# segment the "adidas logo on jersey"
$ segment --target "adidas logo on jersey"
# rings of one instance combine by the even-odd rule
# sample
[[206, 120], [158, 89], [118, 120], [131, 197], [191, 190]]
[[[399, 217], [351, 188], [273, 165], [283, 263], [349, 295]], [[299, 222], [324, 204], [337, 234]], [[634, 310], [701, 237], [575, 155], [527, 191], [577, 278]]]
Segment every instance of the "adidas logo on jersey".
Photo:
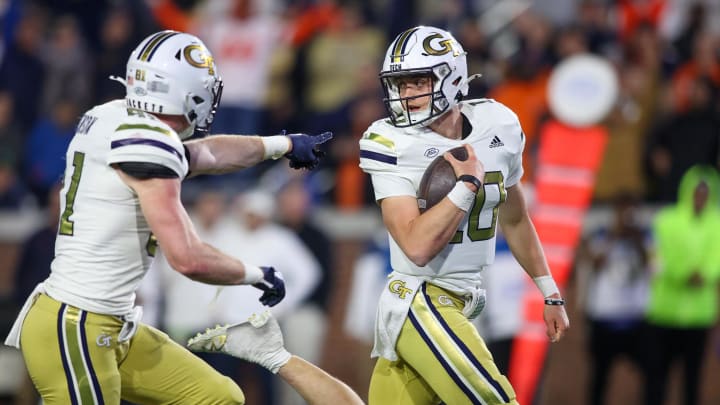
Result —
[[504, 146], [504, 144], [500, 139], [498, 136], [494, 136], [494, 137], [490, 143], [489, 147], [492, 148], [494, 148]]

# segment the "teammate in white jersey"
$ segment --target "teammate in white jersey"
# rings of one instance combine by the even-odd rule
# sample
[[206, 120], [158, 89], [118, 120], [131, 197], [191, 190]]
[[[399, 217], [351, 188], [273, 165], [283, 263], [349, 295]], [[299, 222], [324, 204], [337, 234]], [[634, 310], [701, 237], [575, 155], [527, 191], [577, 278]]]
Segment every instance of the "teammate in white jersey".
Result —
[[[504, 105], [488, 99], [461, 101], [468, 92], [468, 83], [474, 76], [468, 77], [465, 52], [449, 32], [432, 27], [420, 26], [401, 33], [388, 47], [380, 77], [386, 96], [384, 101], [390, 117], [371, 124], [360, 141], [360, 167], [371, 176], [376, 198], [390, 236], [392, 273], [381, 296], [377, 314], [373, 357], [379, 357], [371, 379], [369, 399], [372, 404], [517, 404], [514, 391], [505, 377], [499, 373], [483, 341], [469, 320], [480, 312], [485, 303], [480, 274], [494, 260], [496, 224], [500, 225], [516, 258], [546, 297], [544, 315], [548, 337], [554, 342], [559, 340], [569, 325], [561, 296], [551, 275], [535, 230], [527, 211], [520, 181], [522, 174], [521, 157], [525, 140], [516, 115]], [[431, 161], [441, 153], [450, 162], [458, 179], [456, 185], [438, 204], [421, 214], [418, 206], [417, 193], [422, 175]], [[470, 157], [460, 162], [445, 151], [464, 144]]]
[[[84, 114], [66, 154], [67, 164], [61, 198], [61, 215], [51, 275], [28, 298], [5, 343], [21, 348], [29, 373], [45, 404], [119, 404], [122, 398], [137, 403], [229, 404], [245, 402], [241, 388], [156, 329], [140, 323], [141, 309], [134, 308], [135, 290], [147, 270], [158, 244], [174, 269], [194, 280], [221, 285], [248, 284], [265, 291], [259, 301], [272, 307], [284, 297], [285, 289], [281, 274], [273, 268], [248, 264], [223, 254], [199, 239], [180, 200], [181, 181], [190, 175], [220, 173], [241, 169], [270, 158], [289, 157], [291, 167], [313, 169], [322, 155], [316, 146], [332, 137], [331, 132], [315, 136], [296, 134], [265, 137], [220, 135], [182, 142], [196, 131], [208, 132], [223, 86], [211, 54], [197, 37], [184, 33], [163, 30], [144, 39], [129, 57], [125, 79], [116, 79], [126, 84], [127, 97], [98, 106]], [[337, 382], [298, 359], [283, 358], [281, 376], [297, 384], [305, 384], [298, 373], [317, 375], [312, 383], [337, 387]]]

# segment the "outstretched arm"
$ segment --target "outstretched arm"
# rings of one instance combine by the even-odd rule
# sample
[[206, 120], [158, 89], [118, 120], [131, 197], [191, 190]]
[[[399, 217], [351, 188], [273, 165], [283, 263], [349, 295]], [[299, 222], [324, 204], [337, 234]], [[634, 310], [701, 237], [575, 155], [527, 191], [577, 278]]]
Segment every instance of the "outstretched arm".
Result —
[[253, 166], [273, 155], [266, 153], [266, 143], [270, 142], [279, 151], [281, 156], [289, 151], [292, 145], [287, 137], [282, 136], [272, 137], [271, 141], [263, 142], [263, 138], [259, 136], [231, 135], [213, 135], [205, 138], [189, 141], [184, 143], [189, 153], [190, 175], [207, 174], [222, 174]]
[[315, 136], [304, 134], [277, 135], [264, 137], [244, 135], [215, 135], [183, 143], [187, 149], [191, 175], [206, 174], [222, 174], [253, 166], [266, 159], [277, 159], [285, 155], [290, 161], [290, 166], [297, 169], [304, 168], [312, 169], [316, 166], [323, 155], [317, 146], [332, 138], [332, 133], [326, 132]]
[[280, 368], [278, 375], [289, 384], [311, 405], [335, 405], [339, 404], [358, 405], [364, 404], [360, 397], [348, 386], [344, 383], [311, 363], [297, 356], [292, 356], [288, 362]]
[[[555, 286], [536, 231], [528, 213], [521, 185], [518, 184], [507, 189], [507, 199], [501, 207], [499, 219], [503, 233], [513, 254], [529, 276], [534, 280], [543, 293], [544, 298], [560, 299], [561, 297]], [[545, 334], [554, 342], [558, 341], [569, 327], [569, 322], [564, 305], [545, 305], [544, 316], [547, 329]]]

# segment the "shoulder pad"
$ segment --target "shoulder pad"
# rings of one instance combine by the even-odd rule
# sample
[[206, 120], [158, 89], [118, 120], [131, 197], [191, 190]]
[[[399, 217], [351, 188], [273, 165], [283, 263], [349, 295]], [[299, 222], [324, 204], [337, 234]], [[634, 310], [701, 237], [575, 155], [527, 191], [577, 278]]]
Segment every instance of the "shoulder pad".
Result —
[[360, 146], [360, 167], [367, 172], [372, 172], [378, 170], [395, 170], [391, 168], [397, 165], [397, 158], [398, 156], [395, 132], [397, 129], [381, 120], [379, 120], [371, 124], [364, 134], [359, 142]]
[[126, 162], [143, 162], [157, 164], [173, 170], [179, 177], [184, 178], [187, 174], [189, 166], [185, 153], [184, 147], [177, 134], [167, 125], [161, 121], [144, 117], [137, 117], [119, 123], [110, 137], [110, 150], [107, 164]]

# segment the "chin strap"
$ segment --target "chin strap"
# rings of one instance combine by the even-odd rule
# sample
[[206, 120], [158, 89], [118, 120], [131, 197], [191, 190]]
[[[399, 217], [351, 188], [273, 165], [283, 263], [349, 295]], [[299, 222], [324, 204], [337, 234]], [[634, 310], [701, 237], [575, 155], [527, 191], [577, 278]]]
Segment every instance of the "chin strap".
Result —
[[116, 81], [122, 84], [123, 86], [127, 87], [127, 83], [125, 79], [124, 78], [112, 75], [108, 77], [111, 80]]

